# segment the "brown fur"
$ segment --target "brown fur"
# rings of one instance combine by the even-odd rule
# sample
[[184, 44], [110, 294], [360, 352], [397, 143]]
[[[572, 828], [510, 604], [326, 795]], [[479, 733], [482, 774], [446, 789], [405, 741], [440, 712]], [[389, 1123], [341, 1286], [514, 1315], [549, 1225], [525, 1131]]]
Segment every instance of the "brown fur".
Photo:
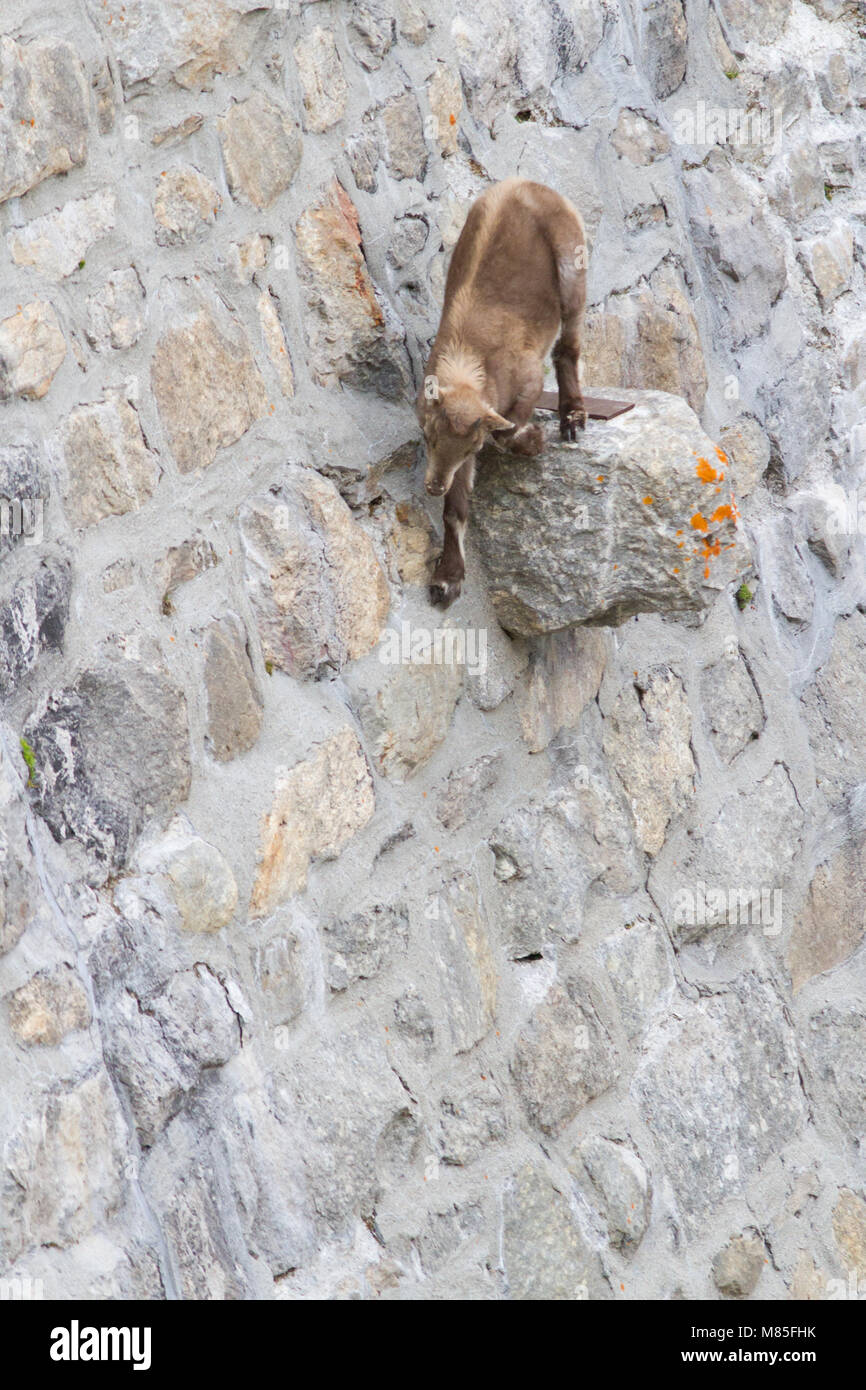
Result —
[[447, 276], [443, 312], [416, 407], [427, 445], [426, 489], [433, 495], [445, 495], [443, 552], [434, 571], [430, 597], [446, 604], [458, 596], [464, 575], [463, 544], [476, 455], [488, 435], [508, 430], [510, 449], [530, 455], [539, 453], [543, 440], [540, 427], [529, 422], [543, 387], [544, 359], [560, 333], [553, 354], [558, 384], [561, 434], [574, 439], [576, 426], [586, 422], [577, 374], [581, 324], [585, 298], [585, 237], [581, 215], [565, 198], [541, 184], [513, 177], [488, 189], [473, 205], [453, 252]]

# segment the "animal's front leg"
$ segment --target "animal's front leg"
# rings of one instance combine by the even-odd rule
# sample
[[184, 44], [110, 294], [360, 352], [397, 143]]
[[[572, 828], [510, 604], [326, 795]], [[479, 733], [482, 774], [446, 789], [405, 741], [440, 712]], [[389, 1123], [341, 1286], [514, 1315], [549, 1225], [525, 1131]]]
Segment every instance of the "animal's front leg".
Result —
[[473, 456], [465, 462], [457, 472], [445, 497], [443, 514], [444, 528], [444, 540], [443, 551], [435, 567], [430, 588], [431, 601], [436, 605], [447, 607], [459, 596], [463, 579], [465, 575], [464, 540], [469, 508], [469, 503], [474, 477], [475, 460]]

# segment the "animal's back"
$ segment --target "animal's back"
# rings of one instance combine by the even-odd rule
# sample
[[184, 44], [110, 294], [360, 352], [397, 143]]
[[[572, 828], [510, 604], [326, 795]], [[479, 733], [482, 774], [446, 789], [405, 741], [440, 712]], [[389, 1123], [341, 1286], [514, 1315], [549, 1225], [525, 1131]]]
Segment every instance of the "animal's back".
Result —
[[563, 197], [548, 187], [522, 178], [510, 178], [490, 188], [473, 204], [452, 256], [447, 278], [442, 326], [462, 335], [470, 319], [480, 312], [484, 323], [492, 313], [499, 319], [506, 314], [537, 326], [545, 338], [554, 332], [559, 320], [559, 261], [564, 254], [573, 258], [576, 248], [585, 244], [581, 214]]

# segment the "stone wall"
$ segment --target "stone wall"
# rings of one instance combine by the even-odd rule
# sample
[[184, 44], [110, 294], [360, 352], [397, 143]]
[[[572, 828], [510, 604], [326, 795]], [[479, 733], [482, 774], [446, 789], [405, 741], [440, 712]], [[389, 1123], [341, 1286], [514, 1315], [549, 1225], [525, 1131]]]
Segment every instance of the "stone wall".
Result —
[[[794, 1298], [850, 1295], [866, 1279], [863, 785], [866, 779], [864, 566], [859, 501], [866, 419], [866, 68], [862, 6], [847, 0], [451, 0], [281, 4], [250, 0], [19, 0], [0, 37], [0, 365], [2, 510], [0, 657], [0, 1279], [59, 1298]], [[425, 585], [441, 519], [425, 499], [412, 401], [441, 303], [446, 263], [470, 202], [490, 181], [517, 173], [555, 185], [583, 210], [591, 251], [584, 380], [638, 402], [620, 424], [592, 424], [578, 446], [480, 486], [465, 594], [445, 617], [428, 606]], [[425, 631], [441, 643], [442, 661], [406, 660]], [[541, 561], [561, 566], [544, 593], [534, 583]]]

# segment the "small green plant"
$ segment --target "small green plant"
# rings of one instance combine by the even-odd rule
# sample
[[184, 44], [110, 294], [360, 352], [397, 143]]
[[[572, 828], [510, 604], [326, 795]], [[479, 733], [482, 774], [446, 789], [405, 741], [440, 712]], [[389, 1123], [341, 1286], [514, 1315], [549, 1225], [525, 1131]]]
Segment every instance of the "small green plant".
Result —
[[730, 80], [735, 80], [739, 75], [739, 69], [735, 64], [734, 66], [726, 69], [724, 69], [724, 75]]
[[833, 186], [828, 183], [824, 183], [824, 189], [825, 199], [828, 201], [832, 201], [833, 193]]
[[269, 677], [273, 675], [274, 668], [274, 664], [272, 660], [266, 660], [264, 664], [266, 672]]
[[753, 593], [744, 581], [737, 591], [735, 597], [741, 611], [745, 609], [753, 597]]
[[22, 736], [20, 739], [20, 747], [22, 756], [28, 768], [28, 776], [27, 787], [34, 787], [36, 784], [35, 780], [36, 766], [34, 751], [26, 738]]
[[85, 259], [83, 258], [79, 261], [78, 266], [78, 268], [81, 269], [85, 267]]

